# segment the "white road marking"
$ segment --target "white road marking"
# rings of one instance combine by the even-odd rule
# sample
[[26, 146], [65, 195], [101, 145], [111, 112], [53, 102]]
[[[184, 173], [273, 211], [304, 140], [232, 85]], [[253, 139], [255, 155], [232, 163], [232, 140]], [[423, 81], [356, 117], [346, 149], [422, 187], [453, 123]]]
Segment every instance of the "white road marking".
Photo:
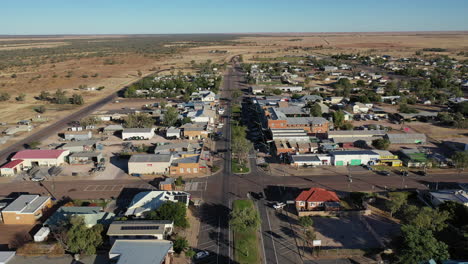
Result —
[[[266, 258], [265, 247], [263, 239], [263, 234], [262, 236], [263, 232], [260, 224], [260, 237], [263, 249], [263, 255], [264, 263], [267, 264], [266, 262]], [[257, 211], [260, 211], [258, 205], [258, 203], [256, 203], [257, 209]]]
[[[278, 264], [278, 259], [276, 250], [275, 245], [275, 243], [272, 235], [270, 233], [271, 241], [272, 239], [273, 248], [275, 256], [276, 262]], [[266, 212], [269, 228], [271, 231], [271, 224], [267, 208], [266, 211]]]
[[219, 217], [218, 224], [218, 231], [217, 246], [217, 254], [216, 263], [219, 263], [219, 256], [220, 240], [220, 220], [221, 220]]

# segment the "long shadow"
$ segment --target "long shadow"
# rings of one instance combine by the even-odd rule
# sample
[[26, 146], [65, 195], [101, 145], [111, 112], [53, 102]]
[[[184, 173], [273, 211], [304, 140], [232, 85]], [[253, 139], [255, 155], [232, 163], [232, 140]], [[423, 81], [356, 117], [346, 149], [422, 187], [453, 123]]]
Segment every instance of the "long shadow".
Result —
[[228, 222], [230, 210], [229, 208], [221, 204], [205, 203], [200, 206], [198, 218], [201, 224], [205, 224], [213, 227], [228, 228]]
[[[219, 254], [216, 253], [216, 251], [210, 250], [203, 250], [209, 252], [208, 256], [201, 259], [193, 259], [193, 262], [190, 263], [198, 264], [202, 264], [221, 263], [226, 263], [239, 264], [238, 262], [233, 259], [231, 259], [227, 256]], [[191, 248], [196, 252], [198, 252], [202, 251], [202, 249], [195, 248]]]
[[123, 188], [116, 200], [117, 211], [118, 210], [122, 210], [128, 207], [130, 203], [135, 195], [141, 192], [147, 191], [151, 191], [150, 189], [140, 188]]

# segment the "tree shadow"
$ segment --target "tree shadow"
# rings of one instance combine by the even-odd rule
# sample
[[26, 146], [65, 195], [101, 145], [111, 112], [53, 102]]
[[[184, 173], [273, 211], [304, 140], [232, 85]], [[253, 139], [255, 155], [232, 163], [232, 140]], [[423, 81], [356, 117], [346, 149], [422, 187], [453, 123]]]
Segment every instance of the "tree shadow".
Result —
[[15, 233], [13, 238], [9, 241], [9, 245], [10, 249], [14, 249], [15, 250], [21, 247], [25, 244], [31, 241], [32, 241], [31, 235], [27, 232], [19, 232]]

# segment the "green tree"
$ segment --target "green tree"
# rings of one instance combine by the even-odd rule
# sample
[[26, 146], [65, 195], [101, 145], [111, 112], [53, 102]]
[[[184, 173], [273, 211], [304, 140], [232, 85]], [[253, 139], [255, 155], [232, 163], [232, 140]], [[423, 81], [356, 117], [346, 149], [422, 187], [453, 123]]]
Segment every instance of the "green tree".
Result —
[[388, 149], [390, 145], [390, 141], [388, 139], [384, 138], [380, 138], [372, 141], [372, 146], [373, 146], [378, 149], [383, 150], [384, 150]]
[[142, 76], [142, 72], [139, 70], [138, 69], [137, 74], [140, 78]]
[[168, 107], [165, 113], [164, 114], [163, 121], [164, 125], [171, 127], [172, 126], [176, 123], [178, 119], [179, 113], [177, 109], [173, 107]]
[[15, 99], [18, 101], [24, 101], [26, 97], [26, 94], [24, 93], [22, 93], [18, 95]]
[[176, 253], [179, 254], [189, 248], [188, 241], [183, 237], [176, 237], [174, 241], [173, 242], [173, 248]]
[[76, 253], [89, 255], [96, 254], [96, 248], [103, 244], [103, 240], [102, 235], [103, 227], [100, 223], [88, 229], [83, 218], [79, 216], [76, 216], [71, 218], [63, 225], [53, 230], [54, 237], [59, 241], [66, 250], [72, 253]]
[[399, 108], [399, 112], [402, 113], [416, 113], [420, 112], [416, 109], [407, 105], [408, 104], [401, 103], [403, 104], [400, 104]]
[[246, 158], [249, 152], [252, 147], [252, 143], [249, 141], [244, 137], [232, 137], [232, 143], [231, 147], [232, 149], [232, 153], [237, 157], [239, 164], [243, 164], [243, 161], [247, 159]]
[[77, 94], [73, 94], [72, 97], [72, 103], [78, 105], [82, 105], [84, 104], [84, 100], [82, 96]]
[[468, 166], [468, 151], [458, 151], [453, 154], [452, 157], [451, 157], [457, 168], [463, 170]]
[[343, 125], [345, 116], [344, 112], [341, 110], [337, 111], [336, 111], [332, 114], [334, 126], [339, 128], [340, 127]]
[[195, 255], [196, 254], [194, 250], [193, 249], [189, 249], [185, 251], [185, 255], [188, 259], [192, 259]]
[[312, 226], [313, 225], [313, 221], [311, 217], [307, 216], [303, 216], [305, 217], [299, 217], [299, 224], [305, 229]]
[[54, 100], [55, 103], [58, 104], [65, 104], [69, 103], [69, 99], [66, 96], [66, 92], [60, 89], [57, 89], [55, 93]]
[[137, 97], [136, 90], [138, 89], [134, 86], [136, 85], [132, 85], [128, 87], [127, 86], [127, 90], [126, 88], [124, 92], [124, 97], [127, 98], [132, 98]]
[[273, 94], [277, 95], [281, 95], [282, 94], [282, 90], [278, 89], [274, 89], [272, 90]]
[[346, 122], [344, 122], [342, 126], [341, 125], [340, 129], [345, 130], [353, 130], [354, 127], [352, 123], [348, 121]]
[[43, 105], [36, 107], [34, 109], [36, 112], [41, 114], [46, 112], [46, 110], [45, 106], [41, 106]]
[[80, 120], [80, 125], [84, 127], [90, 126], [94, 126], [100, 123], [100, 120], [96, 117], [92, 116], [88, 116]]
[[241, 232], [247, 230], [257, 230], [260, 225], [260, 218], [258, 212], [254, 208], [249, 206], [250, 207], [235, 207], [233, 211], [230, 214], [230, 220], [229, 222], [232, 228], [236, 232]]
[[438, 209], [445, 212], [448, 212], [449, 216], [448, 221], [454, 226], [458, 228], [461, 228], [468, 225], [467, 218], [468, 220], [468, 207], [461, 203], [456, 202], [452, 201], [447, 201], [439, 205]]
[[154, 122], [153, 118], [149, 115], [144, 113], [136, 113], [134, 114], [130, 114], [125, 118], [124, 119], [124, 126], [127, 128], [149, 128], [153, 127], [154, 123]]
[[177, 186], [182, 186], [183, 185], [183, 181], [182, 176], [180, 176], [176, 179], [175, 184]]
[[239, 90], [234, 90], [231, 95], [232, 95], [232, 98], [236, 99], [240, 97], [242, 94], [243, 93]]
[[397, 251], [398, 263], [405, 264], [421, 263], [430, 259], [433, 259], [437, 261], [447, 260], [449, 257], [448, 248], [446, 244], [437, 240], [434, 236], [431, 230], [420, 228], [410, 225], [403, 225], [401, 229], [402, 231], [402, 241], [400, 245], [400, 249]]
[[314, 117], [321, 117], [322, 115], [322, 111], [320, 105], [317, 103], [313, 103], [315, 104], [310, 105], [310, 115]]
[[389, 196], [389, 200], [386, 201], [386, 206], [392, 215], [396, 212], [404, 205], [407, 203], [408, 194], [403, 192], [393, 192], [388, 194]]
[[10, 98], [11, 97], [9, 93], [5, 92], [1, 92], [3, 93], [0, 93], [0, 101], [8, 101]]
[[50, 96], [51, 96], [49, 92], [45, 91], [41, 91], [41, 92], [37, 98], [40, 100], [47, 101], [45, 100], [49, 100]]
[[406, 213], [404, 209], [405, 218], [403, 219], [404, 223], [415, 226], [419, 228], [431, 230], [435, 232], [439, 232], [447, 226], [447, 221], [450, 215], [449, 212], [431, 208], [426, 206], [416, 210], [413, 208], [409, 209]]
[[187, 209], [185, 204], [181, 202], [173, 202], [169, 201], [162, 204], [158, 209], [149, 212], [145, 214], [145, 218], [151, 220], [170, 220], [174, 221], [174, 225], [178, 227], [185, 228], [189, 227], [188, 221], [186, 217], [186, 211]]

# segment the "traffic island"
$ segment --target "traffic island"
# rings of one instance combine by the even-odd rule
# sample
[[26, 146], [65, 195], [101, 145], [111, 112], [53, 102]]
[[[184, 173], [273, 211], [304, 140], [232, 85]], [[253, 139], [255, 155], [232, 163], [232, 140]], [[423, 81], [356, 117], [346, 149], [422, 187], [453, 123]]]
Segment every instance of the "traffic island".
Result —
[[231, 213], [230, 224], [233, 231], [234, 253], [234, 258], [237, 263], [242, 264], [256, 264], [260, 263], [259, 237], [257, 232], [260, 226], [260, 218], [257, 210], [251, 200], [237, 200], [233, 202], [233, 210]]

